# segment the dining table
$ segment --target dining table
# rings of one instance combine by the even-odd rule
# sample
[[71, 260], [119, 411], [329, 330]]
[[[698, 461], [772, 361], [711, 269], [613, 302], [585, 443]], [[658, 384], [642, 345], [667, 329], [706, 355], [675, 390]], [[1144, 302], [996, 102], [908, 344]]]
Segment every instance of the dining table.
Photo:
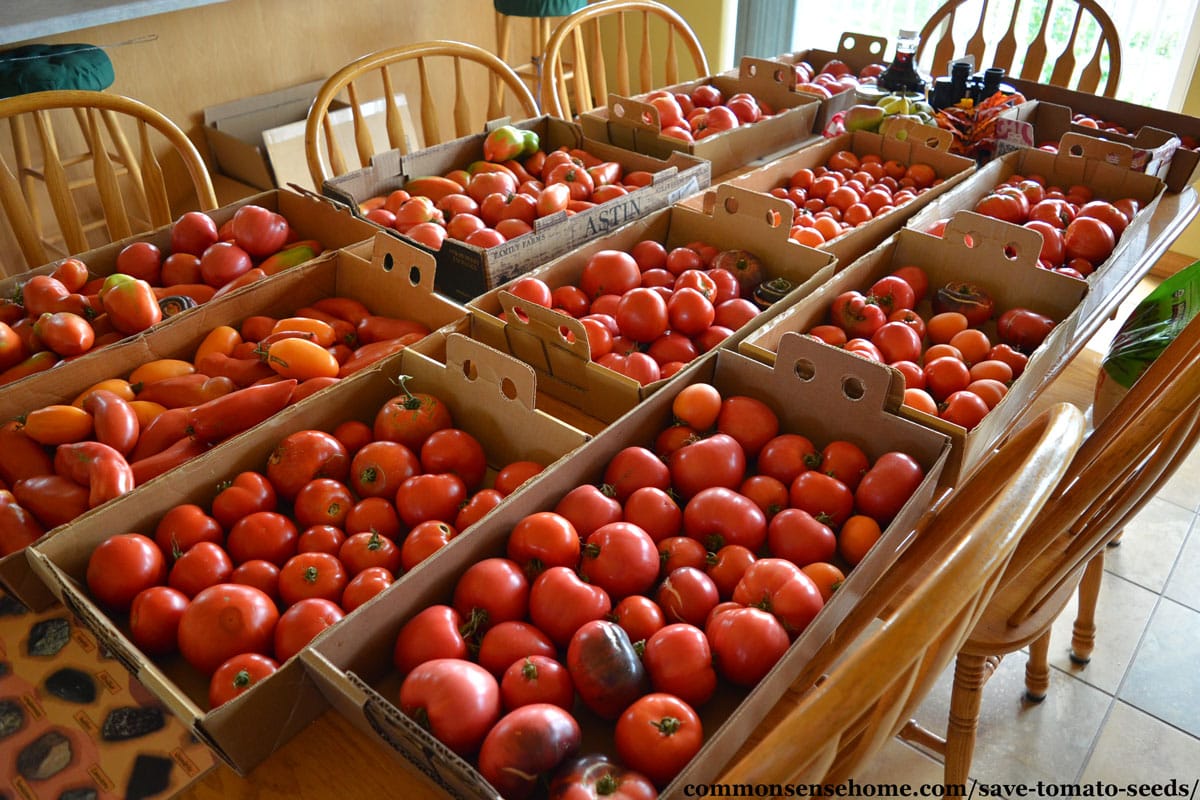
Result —
[[[452, 797], [379, 740], [329, 708], [247, 775], [241, 775], [221, 762], [182, 791], [179, 797], [189, 800], [248, 798], [299, 800], [334, 798], [352, 800], [391, 797], [419, 800]], [[1200, 197], [1194, 184], [1178, 192], [1164, 192], [1145, 225], [1130, 229], [1132, 235], [1107, 267], [1111, 289], [1102, 298], [1091, 298], [1088, 317], [1077, 319], [1073, 338], [1036, 385], [1027, 387], [1029, 397], [1025, 408], [997, 438], [997, 442], [1027, 421], [1040, 409], [1036, 401], [1062, 375], [1104, 325], [1110, 322], [1131, 294], [1200, 212]], [[971, 465], [966, 465], [958, 480], [969, 474]]]

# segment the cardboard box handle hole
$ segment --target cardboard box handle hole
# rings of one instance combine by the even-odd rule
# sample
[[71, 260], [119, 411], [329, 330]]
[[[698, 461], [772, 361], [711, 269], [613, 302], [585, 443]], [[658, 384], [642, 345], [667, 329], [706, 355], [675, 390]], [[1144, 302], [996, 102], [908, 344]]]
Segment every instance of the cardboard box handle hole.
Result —
[[852, 401], [856, 401], [860, 400], [865, 396], [866, 390], [862, 380], [856, 376], [843, 376], [841, 387], [844, 397]]
[[807, 359], [800, 359], [793, 363], [793, 372], [798, 379], [804, 382], [810, 382], [815, 378], [816, 372], [815, 366], [813, 362]]
[[473, 382], [477, 380], [479, 375], [478, 369], [473, 360], [467, 359], [462, 362], [463, 374], [469, 382]]

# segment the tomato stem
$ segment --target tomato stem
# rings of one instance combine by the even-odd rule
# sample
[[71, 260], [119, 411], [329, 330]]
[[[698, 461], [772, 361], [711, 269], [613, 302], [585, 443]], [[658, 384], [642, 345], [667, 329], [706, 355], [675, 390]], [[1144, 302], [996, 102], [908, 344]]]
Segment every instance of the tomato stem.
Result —
[[665, 717], [660, 720], [650, 722], [655, 727], [664, 735], [669, 736], [679, 731], [682, 723], [678, 718], [672, 717]]

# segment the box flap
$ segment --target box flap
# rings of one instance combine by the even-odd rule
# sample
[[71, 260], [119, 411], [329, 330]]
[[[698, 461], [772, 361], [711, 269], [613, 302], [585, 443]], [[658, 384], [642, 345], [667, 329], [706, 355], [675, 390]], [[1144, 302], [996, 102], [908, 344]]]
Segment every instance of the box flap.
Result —
[[530, 412], [536, 408], [537, 377], [533, 368], [497, 350], [460, 333], [451, 333], [446, 340], [446, 363], [451, 381], [459, 383], [463, 391], [477, 394], [482, 391], [480, 383], [485, 383], [497, 395], [496, 402], [503, 403], [516, 402]]
[[953, 139], [953, 135], [949, 130], [924, 124], [912, 119], [908, 119], [898, 116], [887, 116], [880, 125], [880, 134], [886, 139], [893, 139], [901, 141], [910, 141], [941, 152], [949, 152]]
[[303, 121], [312, 102], [325, 81], [322, 79], [268, 93], [213, 106], [203, 110], [204, 124], [212, 127], [251, 145], [261, 145], [263, 130], [299, 120]]

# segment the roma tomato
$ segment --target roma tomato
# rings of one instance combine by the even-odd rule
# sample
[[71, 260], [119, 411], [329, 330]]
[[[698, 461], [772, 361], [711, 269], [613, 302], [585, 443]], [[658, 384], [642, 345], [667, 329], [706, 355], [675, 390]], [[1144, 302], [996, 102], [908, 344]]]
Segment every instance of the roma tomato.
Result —
[[218, 707], [248, 690], [278, 670], [279, 664], [273, 658], [257, 653], [242, 653], [234, 656], [219, 666], [213, 674], [209, 686], [209, 703], [210, 709]]
[[618, 753], [623, 762], [633, 769], [644, 774], [660, 787], [665, 786], [689, 763], [702, 746], [704, 737], [701, 721], [695, 711], [680, 698], [664, 693], [651, 693], [636, 700], [621, 715], [616, 724], [615, 739]]
[[399, 703], [402, 711], [428, 728], [437, 739], [460, 755], [466, 756], [475, 753], [494, 724], [500, 719], [501, 709], [500, 689], [495, 677], [478, 665], [461, 659], [442, 658], [428, 661], [416, 667], [405, 678], [399, 693]]
[[191, 665], [209, 676], [225, 661], [237, 654], [252, 652], [266, 655], [272, 653], [274, 633], [279, 614], [273, 601], [262, 591], [253, 587], [235, 584], [219, 584], [200, 591], [186, 608], [181, 618], [178, 631], [180, 652]]

